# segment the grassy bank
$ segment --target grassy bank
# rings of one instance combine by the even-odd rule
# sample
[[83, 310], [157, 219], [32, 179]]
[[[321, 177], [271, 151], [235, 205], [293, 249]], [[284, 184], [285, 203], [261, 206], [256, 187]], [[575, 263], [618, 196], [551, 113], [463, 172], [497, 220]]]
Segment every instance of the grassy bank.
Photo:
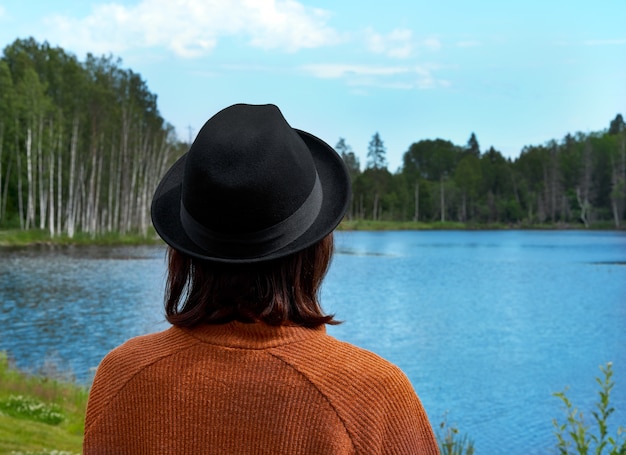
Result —
[[403, 230], [454, 230], [503, 229], [508, 228], [503, 225], [479, 225], [456, 222], [428, 222], [400, 221], [383, 221], [361, 220], [345, 220], [339, 225], [339, 230], [350, 231], [380, 231]]
[[0, 246], [53, 245], [134, 245], [157, 244], [162, 242], [152, 230], [148, 235], [144, 236], [137, 234], [120, 234], [112, 233], [99, 235], [94, 237], [88, 234], [78, 233], [71, 238], [65, 235], [51, 237], [47, 231], [34, 229], [28, 230], [10, 229], [6, 230], [0, 229]]
[[[88, 234], [78, 233], [71, 238], [65, 235], [51, 237], [47, 230], [30, 229], [32, 230], [4, 229], [0, 228], [0, 247], [38, 245], [135, 245], [158, 244], [162, 242], [151, 228], [146, 237], [137, 233], [123, 234], [111, 233], [99, 235], [94, 237]], [[525, 230], [566, 230], [585, 229], [582, 224], [515, 224], [493, 223], [480, 224], [476, 223], [448, 222], [380, 221], [364, 220], [345, 220], [339, 225], [338, 230], [347, 231], [380, 231], [403, 230], [510, 230], [518, 229]], [[588, 230], [615, 230], [614, 224], [607, 222], [592, 225]]]
[[[521, 223], [517, 224], [495, 223], [468, 223], [449, 221], [444, 222], [436, 221], [431, 222], [399, 221], [346, 220], [339, 225], [339, 230], [370, 231], [401, 230], [570, 230], [585, 229], [582, 224], [566, 224], [562, 223], [550, 224], [527, 224]], [[592, 225], [588, 230], [616, 230], [613, 224], [606, 222]]]
[[59, 455], [76, 454], [81, 452], [85, 412], [88, 393], [86, 388], [75, 384], [45, 377], [29, 375], [11, 367], [6, 353], [0, 351], [0, 454], [42, 454], [55, 453]]

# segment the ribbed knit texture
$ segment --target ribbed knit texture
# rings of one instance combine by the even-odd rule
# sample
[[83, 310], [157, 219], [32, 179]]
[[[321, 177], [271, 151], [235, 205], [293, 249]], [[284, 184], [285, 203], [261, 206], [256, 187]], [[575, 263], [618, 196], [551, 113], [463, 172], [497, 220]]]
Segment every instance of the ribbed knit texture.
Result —
[[163, 332], [132, 339], [108, 354], [99, 367], [91, 390], [87, 409], [84, 448], [85, 454], [367, 454], [438, 454], [437, 445], [425, 411], [406, 376], [395, 366], [374, 354], [328, 336], [324, 328], [272, 327], [260, 324], [235, 323], [186, 330], [173, 327]]

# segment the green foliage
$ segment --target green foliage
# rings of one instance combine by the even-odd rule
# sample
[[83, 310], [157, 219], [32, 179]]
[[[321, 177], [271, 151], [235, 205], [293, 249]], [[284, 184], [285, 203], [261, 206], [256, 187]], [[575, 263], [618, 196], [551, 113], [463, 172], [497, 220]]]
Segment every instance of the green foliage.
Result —
[[611, 134], [619, 134], [625, 130], [626, 130], [626, 123], [625, 123], [622, 115], [621, 114], [617, 114], [614, 120], [612, 120], [610, 124], [608, 133]]
[[0, 412], [10, 416], [18, 417], [54, 425], [58, 424], [65, 419], [58, 405], [43, 402], [35, 398], [21, 395], [11, 395], [8, 397], [0, 400]]
[[357, 158], [350, 145], [347, 144], [344, 138], [340, 138], [338, 142], [335, 147], [336, 152], [341, 156], [347, 168], [350, 175], [351, 181], [354, 182], [355, 178], [359, 175], [360, 171], [360, 163], [358, 158]]
[[[84, 62], [60, 48], [31, 39], [19, 39], [4, 48], [0, 61], [0, 228], [47, 230], [51, 237], [64, 236], [71, 238], [85, 231], [91, 238], [109, 233], [149, 235], [149, 204], [154, 187], [169, 165], [189, 146], [176, 138], [173, 128], [159, 114], [156, 94], [151, 93], [141, 75], [122, 67], [120, 58], [87, 56]], [[626, 223], [626, 127], [621, 113], [602, 132], [568, 134], [563, 140], [525, 147], [515, 161], [507, 160], [493, 146], [482, 153], [474, 132], [463, 147], [441, 138], [413, 142], [403, 156], [402, 167], [393, 173], [387, 169], [387, 151], [378, 132], [368, 143], [366, 169], [362, 173], [358, 157], [342, 137], [336, 147], [349, 169], [354, 190], [348, 219], [384, 221], [449, 221], [477, 223], [511, 223], [533, 227], [548, 223], [565, 227], [591, 227], [604, 222], [621, 229]]]
[[353, 179], [353, 203], [349, 218], [382, 221], [400, 221], [417, 220], [426, 222], [451, 220], [479, 224], [504, 223], [533, 228], [541, 228], [546, 225], [562, 228], [596, 228], [600, 226], [622, 229], [626, 223], [626, 130], [621, 126], [623, 120], [618, 116], [609, 131], [569, 134], [561, 141], [551, 140], [542, 145], [527, 146], [521, 152], [519, 157], [513, 160], [505, 158], [500, 151], [491, 146], [482, 154], [474, 133], [466, 146], [462, 147], [444, 139], [421, 140], [412, 144], [403, 156], [402, 168], [393, 174], [379, 166], [375, 168], [372, 160], [368, 162], [368, 169]]
[[474, 132], [472, 132], [465, 148], [465, 150], [467, 154], [475, 157], [479, 157], [481, 152], [480, 151], [480, 147], [478, 141]]
[[156, 95], [150, 92], [145, 81], [135, 72], [121, 68], [121, 61], [112, 57], [95, 57], [89, 53], [84, 63], [60, 48], [30, 38], [17, 40], [4, 48], [0, 61], [0, 228], [46, 229], [51, 237], [85, 232], [92, 236], [113, 232], [146, 234], [149, 223], [149, 205], [153, 190], [170, 163], [183, 152], [184, 145], [176, 139], [172, 126], [165, 123], [157, 110]]
[[596, 410], [592, 411], [593, 420], [592, 424], [585, 422], [583, 413], [576, 408], [566, 394], [567, 390], [553, 394], [559, 398], [564, 406], [566, 417], [565, 422], [559, 423], [556, 418], [553, 421], [559, 454], [564, 455], [573, 454], [586, 455], [590, 453], [597, 455], [607, 454], [612, 455], [626, 455], [626, 437], [623, 436], [626, 430], [620, 426], [615, 437], [609, 435], [608, 419], [615, 409], [610, 405], [610, 393], [614, 386], [613, 378], [612, 363], [608, 362], [606, 366], [600, 366], [602, 377], [595, 378], [599, 388], [599, 399], [595, 406]]
[[456, 426], [449, 426], [445, 417], [444, 419], [440, 424], [436, 435], [441, 455], [474, 455], [474, 445], [472, 440], [465, 434], [461, 434]]
[[368, 145], [367, 164], [367, 169], [382, 169], [387, 167], [386, 153], [386, 149], [382, 140], [378, 132], [376, 132], [373, 136]]

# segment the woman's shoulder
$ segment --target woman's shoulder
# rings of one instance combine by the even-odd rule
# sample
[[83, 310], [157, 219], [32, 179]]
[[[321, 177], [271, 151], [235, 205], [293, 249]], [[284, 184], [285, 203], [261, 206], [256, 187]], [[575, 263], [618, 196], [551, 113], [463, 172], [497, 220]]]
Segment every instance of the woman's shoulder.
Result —
[[315, 339], [282, 347], [277, 353], [283, 360], [318, 384], [342, 384], [350, 379], [352, 385], [369, 390], [373, 393], [388, 394], [389, 387], [400, 388], [404, 394], [414, 394], [411, 384], [406, 376], [399, 367], [376, 353], [337, 339], [329, 335], [325, 335]]
[[144, 368], [185, 348], [191, 339], [175, 328], [170, 328], [164, 331], [138, 336], [130, 339], [110, 351], [102, 360], [96, 371], [96, 379], [102, 380], [106, 375], [116, 383], [132, 377]]
[[326, 335], [315, 339], [282, 347], [278, 353], [282, 360], [288, 363], [318, 390], [332, 406], [344, 423], [356, 447], [369, 453], [436, 453], [432, 431], [425, 411], [409, 379], [398, 366], [373, 352]]
[[130, 358], [134, 361], [138, 360], [135, 356], [142, 356], [148, 354], [153, 354], [154, 349], [164, 345], [163, 340], [169, 336], [169, 330], [165, 330], [165, 331], [147, 334], [134, 337], [127, 340], [114, 348], [106, 354], [101, 364], [115, 362], [123, 361]]

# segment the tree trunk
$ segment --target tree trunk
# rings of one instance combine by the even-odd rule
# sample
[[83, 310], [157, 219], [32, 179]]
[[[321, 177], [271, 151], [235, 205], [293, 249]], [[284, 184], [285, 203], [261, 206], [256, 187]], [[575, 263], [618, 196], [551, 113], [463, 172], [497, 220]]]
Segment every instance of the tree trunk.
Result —
[[20, 229], [24, 229], [25, 225], [24, 220], [24, 213], [22, 187], [22, 173], [21, 154], [19, 146], [19, 140], [18, 135], [19, 127], [18, 120], [16, 117], [15, 122], [16, 127], [15, 134], [15, 147], [17, 162], [17, 179], [18, 201], [18, 215], [20, 223]]
[[592, 149], [589, 140], [587, 140], [583, 149], [583, 169], [582, 178], [579, 186], [576, 187], [576, 194], [578, 203], [581, 210], [580, 218], [586, 228], [589, 228], [589, 219], [591, 208], [590, 198], [592, 179]]
[[[38, 193], [39, 197], [39, 229], [43, 230], [46, 226], [46, 219], [48, 206], [47, 201], [48, 193], [47, 195], [48, 188], [45, 183], [45, 165], [42, 141], [43, 141], [44, 129], [44, 121], [41, 116], [38, 123], [37, 146], [36, 148]], [[48, 151], [48, 158], [50, 154]]]
[[583, 221], [585, 228], [589, 228], [589, 224], [587, 218], [587, 212], [589, 208], [589, 204], [587, 198], [583, 199], [583, 196], [582, 196], [580, 187], [576, 187], [576, 194], [578, 203], [581, 210], [580, 219]]
[[32, 151], [32, 129], [30, 125], [27, 129], [27, 135], [25, 147], [26, 149], [26, 165], [27, 171], [26, 175], [27, 179], [27, 205], [25, 225], [25, 229], [29, 229], [32, 223], [34, 224], [35, 211], [34, 202], [34, 189], [33, 174]]
[[50, 237], [55, 237], [55, 213], [54, 209], [55, 207], [54, 188], [55, 166], [56, 157], [55, 156], [55, 152], [60, 151], [54, 137], [54, 129], [51, 124], [50, 131], [50, 145], [51, 149], [49, 157], [49, 166], [48, 173], [49, 171], [48, 188], [48, 227]]
[[2, 157], [3, 153], [4, 135], [4, 123], [0, 120], [0, 222], [3, 218], [4, 213], [2, 201], [3, 201], [3, 189], [2, 182], [3, 178], [2, 175], [3, 168], [2, 164], [3, 162]]
[[440, 179], [440, 220], [442, 223], [445, 222], [446, 217], [445, 216], [445, 197], [444, 180], [443, 175]]
[[8, 195], [8, 186], [11, 168], [13, 160], [9, 160], [6, 171], [5, 176], [4, 189], [3, 193], [3, 197], [0, 197], [0, 215], [1, 213], [0, 220], [6, 214], [6, 210]]
[[102, 173], [103, 159], [102, 155], [100, 155], [97, 163], [96, 178], [94, 201], [94, 210], [93, 229], [94, 235], [99, 233], [99, 228], [100, 224], [99, 219], [101, 218], [100, 209], [100, 201], [101, 187]]
[[377, 220], [378, 206], [379, 200], [379, 196], [378, 191], [376, 191], [374, 197], [373, 207], [372, 218], [375, 222]]
[[359, 208], [359, 214], [360, 219], [364, 219], [364, 199], [363, 194], [360, 194], [359, 203], [360, 207]]
[[612, 206], [613, 215], [614, 219], [615, 227], [619, 229], [620, 227], [620, 216], [617, 204], [615, 200], [613, 200], [611, 204]]
[[56, 232], [61, 234], [63, 226], [62, 227], [63, 200], [62, 202], [63, 190], [63, 179], [62, 181], [63, 174], [62, 167], [63, 163], [62, 152], [62, 129], [59, 133], [59, 151], [57, 159], [57, 199], [56, 222]]
[[624, 140], [621, 141], [616, 164], [612, 156], [611, 158], [612, 180], [611, 203], [615, 227], [620, 229], [626, 202], [626, 149]]
[[70, 162], [68, 186], [67, 213], [66, 218], [66, 231], [69, 238], [73, 238], [75, 233], [76, 214], [75, 193], [75, 175], [76, 159], [78, 136], [78, 130], [79, 124], [77, 115], [74, 118], [72, 132], [70, 150]]
[[87, 192], [85, 200], [85, 207], [84, 230], [89, 233], [92, 238], [95, 237], [96, 232], [95, 223], [97, 219], [96, 208], [96, 190], [97, 168], [97, 138], [92, 134], [90, 147], [91, 149], [91, 165]]
[[461, 221], [464, 222], [467, 220], [467, 198], [466, 193], [467, 192], [463, 191], [462, 196], [461, 216]]
[[415, 200], [414, 221], [419, 221], [419, 181], [417, 181], [415, 185], [415, 195], [414, 193]]

